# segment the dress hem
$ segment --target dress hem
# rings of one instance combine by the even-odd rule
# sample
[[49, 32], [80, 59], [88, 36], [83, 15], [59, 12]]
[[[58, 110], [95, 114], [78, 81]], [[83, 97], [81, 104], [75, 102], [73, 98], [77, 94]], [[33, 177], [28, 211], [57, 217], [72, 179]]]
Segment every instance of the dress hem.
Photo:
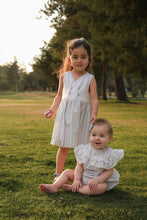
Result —
[[50, 143], [50, 145], [63, 148], [69, 148], [74, 149], [76, 147], [69, 147], [61, 146], [57, 144]]

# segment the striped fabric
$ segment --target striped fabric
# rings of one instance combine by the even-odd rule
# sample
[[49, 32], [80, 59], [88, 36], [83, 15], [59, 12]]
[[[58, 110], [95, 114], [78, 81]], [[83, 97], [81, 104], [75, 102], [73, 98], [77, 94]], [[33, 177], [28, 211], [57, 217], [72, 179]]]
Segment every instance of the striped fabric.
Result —
[[[90, 143], [86, 145], [80, 145], [78, 146], [74, 149], [76, 158], [79, 164], [83, 164], [84, 168], [84, 170], [82, 178], [83, 185], [88, 185], [88, 182], [92, 179], [99, 176], [104, 170], [105, 169], [110, 169], [115, 167], [118, 162], [124, 155], [124, 150], [122, 149], [113, 149], [109, 147], [107, 147], [102, 150], [98, 150], [92, 147]], [[119, 182], [119, 178], [120, 176], [117, 170], [115, 168], [110, 178], [107, 181], [108, 189], [106, 190], [109, 190], [116, 186]]]
[[75, 81], [73, 77], [71, 70], [70, 72], [66, 72], [63, 77], [63, 92], [62, 99], [59, 106], [56, 117], [52, 136], [51, 144], [54, 145], [67, 148], [73, 148], [79, 145], [80, 144], [87, 144], [89, 141], [89, 137], [88, 132], [90, 116], [91, 116], [90, 96], [89, 89], [90, 83], [93, 77], [94, 77], [91, 73], [86, 73], [80, 77], [80, 78]]

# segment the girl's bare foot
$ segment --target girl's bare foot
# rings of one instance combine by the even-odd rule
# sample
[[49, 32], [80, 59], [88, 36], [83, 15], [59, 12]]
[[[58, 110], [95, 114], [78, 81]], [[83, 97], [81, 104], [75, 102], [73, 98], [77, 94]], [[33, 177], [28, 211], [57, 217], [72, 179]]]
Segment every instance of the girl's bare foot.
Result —
[[63, 185], [63, 190], [68, 191], [72, 191], [72, 185], [66, 184]]
[[41, 191], [49, 193], [55, 193], [59, 190], [56, 188], [57, 187], [53, 185], [55, 184], [40, 184], [40, 186], [39, 187]]

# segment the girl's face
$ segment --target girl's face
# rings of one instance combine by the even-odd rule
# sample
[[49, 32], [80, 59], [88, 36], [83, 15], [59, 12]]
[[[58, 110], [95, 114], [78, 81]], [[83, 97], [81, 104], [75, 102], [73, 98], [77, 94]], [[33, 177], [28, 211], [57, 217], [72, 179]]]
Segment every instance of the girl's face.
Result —
[[113, 137], [114, 136], [110, 136], [108, 132], [108, 128], [107, 125], [95, 125], [92, 129], [92, 131], [90, 133], [90, 140], [91, 144], [95, 149], [100, 150], [104, 149], [112, 139]]
[[73, 71], [77, 72], [81, 74], [84, 74], [86, 71], [85, 70], [88, 65], [89, 61], [89, 59], [87, 51], [83, 46], [79, 46], [81, 47], [78, 47], [72, 50], [72, 54], [70, 55], [70, 59], [71, 65], [73, 69]]

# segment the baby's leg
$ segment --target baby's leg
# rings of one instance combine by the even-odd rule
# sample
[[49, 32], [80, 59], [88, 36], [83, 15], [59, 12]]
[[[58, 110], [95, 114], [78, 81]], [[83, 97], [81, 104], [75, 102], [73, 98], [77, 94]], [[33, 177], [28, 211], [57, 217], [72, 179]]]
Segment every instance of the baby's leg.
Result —
[[40, 184], [40, 186], [39, 187], [41, 191], [49, 193], [55, 193], [59, 190], [58, 189], [54, 184]]
[[55, 193], [59, 190], [58, 189], [62, 187], [63, 185], [68, 183], [68, 181], [72, 181], [73, 183], [74, 177], [74, 170], [68, 169], [64, 171], [56, 181], [52, 184], [40, 184], [40, 187], [39, 187], [41, 191], [51, 193]]
[[64, 190], [67, 191], [72, 191], [72, 185], [66, 184], [64, 184], [63, 187]]
[[96, 189], [97, 190], [92, 190], [88, 187], [90, 186], [84, 186], [81, 188], [79, 188], [79, 192], [83, 194], [92, 195], [99, 195], [104, 193], [107, 189], [107, 184], [105, 183], [101, 183], [100, 185], [99, 183]]

